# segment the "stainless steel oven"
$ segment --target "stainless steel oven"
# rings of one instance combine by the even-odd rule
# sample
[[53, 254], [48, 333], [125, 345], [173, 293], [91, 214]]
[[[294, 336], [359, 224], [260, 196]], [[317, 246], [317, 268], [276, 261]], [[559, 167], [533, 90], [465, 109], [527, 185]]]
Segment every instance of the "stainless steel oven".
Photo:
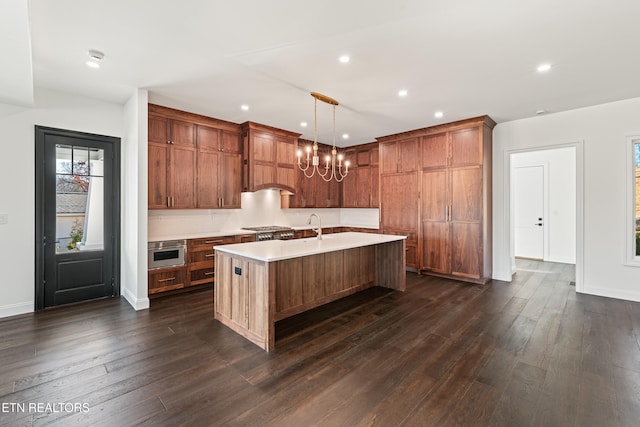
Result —
[[173, 240], [169, 241], [148, 242], [148, 270], [168, 267], [185, 265], [186, 240]]

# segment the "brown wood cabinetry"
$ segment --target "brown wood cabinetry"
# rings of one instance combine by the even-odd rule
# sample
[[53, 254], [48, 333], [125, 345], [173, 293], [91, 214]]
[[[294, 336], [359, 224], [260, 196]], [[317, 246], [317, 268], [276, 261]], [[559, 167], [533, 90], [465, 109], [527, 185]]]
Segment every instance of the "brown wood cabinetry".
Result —
[[186, 121], [166, 117], [149, 112], [148, 135], [148, 204], [150, 209], [178, 208], [182, 209], [195, 207], [195, 176], [196, 160], [195, 125]]
[[149, 104], [148, 125], [149, 175], [148, 184], [148, 205], [150, 209], [178, 208], [182, 209], [201, 208], [239, 208], [242, 177], [242, 149], [240, 125], [165, 107]]
[[243, 187], [244, 191], [255, 191], [270, 188], [278, 188], [295, 193], [295, 170], [296, 162], [297, 140], [300, 134], [287, 131], [252, 122], [247, 122], [242, 125], [242, 132], [245, 157]]
[[384, 233], [406, 235], [407, 266], [416, 268], [421, 272], [478, 283], [485, 283], [491, 278], [491, 136], [495, 122], [486, 116], [480, 117], [379, 138], [381, 178], [381, 226]]
[[241, 208], [240, 198], [242, 181], [242, 145], [240, 132], [235, 132], [203, 125], [197, 125], [196, 131], [198, 150], [197, 183], [197, 207], [214, 209], [221, 208]]
[[353, 166], [348, 176], [343, 180], [342, 207], [355, 208], [371, 208], [379, 206], [379, 186], [378, 143], [369, 143], [346, 151], [346, 157], [351, 159]]
[[183, 266], [178, 267], [166, 268], [155, 270], [150, 270], [148, 274], [148, 294], [153, 295], [158, 293], [170, 291], [184, 288], [187, 283], [187, 279], [186, 274], [187, 268]]
[[221, 236], [196, 239], [189, 239], [187, 243], [187, 248], [188, 260], [187, 265], [188, 277], [187, 286], [192, 286], [204, 284], [213, 283], [215, 276], [215, 256], [213, 247], [221, 245], [255, 241], [255, 235], [249, 234], [245, 235]]
[[436, 133], [421, 136], [421, 187], [422, 191], [421, 206], [421, 257], [420, 270], [430, 274], [442, 275], [472, 282], [485, 283], [491, 279], [491, 138], [494, 123], [489, 117], [480, 117], [438, 128]]

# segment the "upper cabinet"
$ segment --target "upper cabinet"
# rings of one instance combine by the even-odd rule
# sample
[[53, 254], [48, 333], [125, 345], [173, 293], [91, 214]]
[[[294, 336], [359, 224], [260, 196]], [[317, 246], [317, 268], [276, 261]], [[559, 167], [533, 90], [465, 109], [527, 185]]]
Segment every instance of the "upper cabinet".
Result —
[[244, 172], [243, 191], [255, 191], [270, 188], [277, 188], [295, 193], [296, 179], [295, 169], [296, 165], [296, 159], [297, 141], [300, 134], [287, 131], [251, 122], [247, 122], [242, 125], [242, 135], [244, 150]]
[[[289, 208], [336, 208], [340, 207], [341, 186], [348, 182], [349, 176], [342, 181], [342, 184], [334, 180], [326, 181], [316, 173], [310, 178], [306, 177], [303, 171], [297, 167], [297, 156], [294, 165], [295, 173], [296, 177], [294, 194], [290, 198]], [[312, 145], [313, 141], [299, 140], [298, 144], [298, 148], [304, 151], [306, 145]], [[319, 144], [319, 152], [324, 153], [330, 152], [331, 147], [324, 144]]]
[[385, 137], [384, 143], [381, 141], [379, 145], [381, 174], [404, 172], [414, 172], [418, 170], [418, 164], [419, 138], [415, 137], [408, 138], [404, 137], [397, 139], [385, 139], [394, 137]]
[[165, 107], [149, 104], [148, 121], [148, 191], [148, 209], [239, 208], [242, 177], [242, 147], [240, 126], [236, 124]]
[[345, 151], [345, 157], [351, 160], [353, 166], [350, 170], [349, 174], [342, 182], [343, 189], [342, 196], [342, 207], [353, 208], [374, 208], [379, 206], [379, 196], [378, 192], [379, 186], [379, 155], [377, 143], [371, 143], [351, 148]]
[[150, 111], [148, 129], [148, 171], [149, 175], [148, 184], [148, 204], [150, 209], [176, 208], [182, 209], [195, 207], [195, 178], [196, 160], [195, 125], [186, 121], [155, 114]]

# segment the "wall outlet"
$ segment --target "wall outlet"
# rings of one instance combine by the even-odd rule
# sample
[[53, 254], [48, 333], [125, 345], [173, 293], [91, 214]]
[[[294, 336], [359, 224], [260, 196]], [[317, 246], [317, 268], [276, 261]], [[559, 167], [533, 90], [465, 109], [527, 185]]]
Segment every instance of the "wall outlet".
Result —
[[241, 275], [242, 274], [242, 270], [241, 267], [235, 267], [234, 269], [234, 273], [237, 275]]
[[3, 214], [5, 213], [1, 214], [0, 215], [0, 225], [3, 225], [8, 224], [8, 214]]

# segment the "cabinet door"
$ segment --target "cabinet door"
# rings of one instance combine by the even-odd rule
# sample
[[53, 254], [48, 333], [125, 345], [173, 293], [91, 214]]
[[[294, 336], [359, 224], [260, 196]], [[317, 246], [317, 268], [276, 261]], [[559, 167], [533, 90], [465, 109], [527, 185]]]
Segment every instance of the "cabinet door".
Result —
[[196, 188], [195, 184], [196, 162], [196, 149], [181, 146], [173, 145], [170, 150], [169, 171], [169, 195], [172, 199], [171, 207], [185, 209], [195, 207], [195, 194]]
[[459, 276], [474, 279], [479, 279], [482, 268], [481, 262], [482, 256], [481, 233], [481, 227], [479, 223], [451, 222], [451, 274]]
[[376, 166], [371, 166], [371, 208], [378, 208], [380, 205], [379, 184], [380, 180], [379, 171], [379, 166], [375, 165]]
[[421, 211], [422, 215], [421, 264], [421, 269], [447, 274], [450, 273], [450, 253], [449, 248], [450, 230], [448, 220], [448, 212], [449, 208], [447, 174], [446, 169], [422, 171], [422, 186]]
[[219, 182], [221, 205], [222, 208], [241, 208], [242, 165], [242, 154], [228, 153], [224, 151], [221, 157], [222, 164], [220, 169]]
[[370, 166], [360, 166], [355, 170], [356, 174], [356, 180], [357, 184], [356, 193], [356, 206], [362, 208], [367, 208], [371, 206], [371, 170]]
[[352, 208], [357, 207], [358, 187], [357, 182], [358, 178], [357, 176], [357, 172], [359, 168], [354, 167], [347, 175], [342, 182], [342, 206], [346, 208]]
[[410, 172], [418, 170], [419, 148], [417, 136], [416, 138], [398, 141], [398, 172]]
[[466, 168], [461, 168], [451, 169], [451, 208], [450, 221], [480, 221], [482, 216], [482, 172], [481, 167], [470, 167]]
[[416, 230], [418, 221], [418, 190], [417, 173], [406, 173], [402, 174], [381, 175], [381, 217], [383, 227], [411, 230]]
[[270, 135], [265, 133], [259, 133], [255, 132], [252, 138], [253, 152], [254, 160], [259, 162], [263, 162], [272, 163], [272, 168], [275, 161], [275, 142], [274, 138]]
[[341, 191], [342, 187], [341, 184], [334, 180], [333, 180], [328, 183], [328, 189], [329, 193], [328, 198], [328, 205], [325, 207], [332, 208], [336, 208], [341, 207], [341, 198], [342, 196]]
[[432, 135], [423, 137], [420, 142], [421, 154], [421, 165], [422, 169], [437, 168], [443, 168], [447, 166], [448, 152], [447, 133]]
[[202, 208], [215, 209], [219, 207], [220, 203], [219, 184], [218, 180], [219, 172], [219, 152], [215, 151], [204, 151], [200, 150], [198, 153], [197, 178], [197, 204], [198, 208]]
[[196, 126], [195, 124], [179, 120], [170, 120], [171, 134], [171, 139], [172, 145], [179, 146], [190, 147], [194, 148], [196, 144], [195, 143], [195, 130]]
[[150, 143], [167, 144], [169, 140], [169, 121], [167, 118], [156, 116], [149, 114], [148, 119], [148, 142]]
[[206, 150], [211, 151], [219, 151], [220, 144], [219, 135], [219, 130], [211, 127], [201, 125], [197, 125], [196, 130], [196, 136], [197, 146], [200, 151]]
[[315, 207], [324, 208], [329, 207], [330, 202], [329, 199], [329, 183], [320, 177], [314, 177], [314, 193]]
[[386, 142], [379, 144], [379, 151], [381, 172], [382, 174], [393, 173], [397, 172], [398, 168], [397, 167], [398, 160], [397, 147], [395, 142]]
[[482, 165], [482, 151], [481, 128], [477, 127], [475, 128], [464, 129], [451, 132], [451, 166]]
[[231, 131], [221, 130], [221, 139], [220, 146], [221, 150], [227, 153], [242, 153], [242, 141], [240, 133], [230, 132]]
[[169, 146], [165, 141], [165, 145], [149, 144], [148, 149], [148, 205], [149, 209], [160, 209], [168, 207], [167, 181], [168, 159], [167, 155]]

